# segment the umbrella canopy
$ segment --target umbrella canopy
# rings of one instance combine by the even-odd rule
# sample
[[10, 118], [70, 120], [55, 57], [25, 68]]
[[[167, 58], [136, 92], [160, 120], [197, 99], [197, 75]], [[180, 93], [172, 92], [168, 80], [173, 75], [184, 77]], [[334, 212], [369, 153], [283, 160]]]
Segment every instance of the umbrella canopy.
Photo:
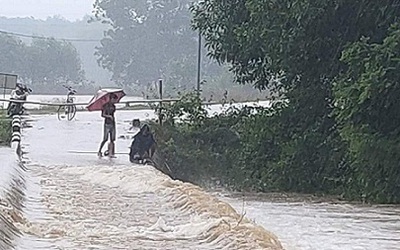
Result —
[[109, 102], [110, 102], [110, 96], [111, 94], [115, 94], [117, 98], [116, 102], [118, 102], [126, 95], [122, 89], [101, 89], [96, 93], [89, 103], [86, 108], [90, 111], [97, 111], [102, 110], [103, 105]]

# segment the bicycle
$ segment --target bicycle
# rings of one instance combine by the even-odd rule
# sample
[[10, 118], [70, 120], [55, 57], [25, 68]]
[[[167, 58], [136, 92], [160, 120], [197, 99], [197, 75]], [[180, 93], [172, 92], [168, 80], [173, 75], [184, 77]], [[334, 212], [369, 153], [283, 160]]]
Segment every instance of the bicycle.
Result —
[[[75, 117], [76, 113], [77, 110], [76, 105], [61, 105], [58, 109], [57, 114], [58, 112], [58, 119], [61, 120], [66, 117], [68, 121], [70, 121]], [[66, 103], [69, 104], [73, 104], [74, 100], [74, 97], [71, 96], [74, 95], [77, 93], [72, 87], [63, 85], [68, 91], [67, 94]]]

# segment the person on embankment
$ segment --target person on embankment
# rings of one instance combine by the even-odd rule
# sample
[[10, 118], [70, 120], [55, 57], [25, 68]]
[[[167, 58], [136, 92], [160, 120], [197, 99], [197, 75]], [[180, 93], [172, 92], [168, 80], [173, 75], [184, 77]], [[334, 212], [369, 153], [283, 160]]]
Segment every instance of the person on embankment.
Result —
[[144, 124], [141, 128], [139, 132], [133, 137], [133, 140], [130, 148], [130, 152], [129, 154], [131, 163], [132, 162], [136, 162], [147, 159], [151, 159], [155, 153], [155, 149], [156, 143], [152, 133], [151, 134], [150, 127], [146, 124]]

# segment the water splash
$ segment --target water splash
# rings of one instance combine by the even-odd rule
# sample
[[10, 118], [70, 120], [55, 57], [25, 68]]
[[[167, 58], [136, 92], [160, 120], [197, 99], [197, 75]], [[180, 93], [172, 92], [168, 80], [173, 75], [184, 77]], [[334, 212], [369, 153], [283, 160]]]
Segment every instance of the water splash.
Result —
[[23, 215], [23, 211], [25, 199], [25, 193], [26, 189], [25, 182], [25, 168], [16, 155], [14, 150], [10, 148], [0, 148], [0, 158], [2, 159], [2, 163], [0, 171], [2, 174], [0, 181], [0, 249], [14, 249], [16, 245], [16, 241], [22, 235], [21, 226], [28, 223]]
[[43, 178], [42, 185], [43, 202], [49, 210], [53, 219], [49, 221], [39, 221], [32, 224], [32, 232], [44, 238], [50, 238], [57, 239], [53, 246], [60, 246], [61, 242], [69, 241], [72, 249], [85, 246], [85, 248], [100, 246], [111, 248], [152, 249], [176, 248], [181, 249], [213, 249], [217, 248], [232, 249], [283, 249], [275, 236], [259, 226], [246, 219], [241, 218], [232, 207], [203, 191], [194, 185], [172, 180], [167, 176], [149, 166], [126, 166], [122, 165], [114, 166], [97, 165], [83, 167], [71, 166], [33, 167], [38, 174]]

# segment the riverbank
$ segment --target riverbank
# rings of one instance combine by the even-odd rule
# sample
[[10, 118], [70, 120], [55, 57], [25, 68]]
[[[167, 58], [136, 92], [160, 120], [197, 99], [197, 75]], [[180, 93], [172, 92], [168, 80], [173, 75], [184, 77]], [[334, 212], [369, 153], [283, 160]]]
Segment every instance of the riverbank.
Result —
[[[191, 182], [204, 187], [221, 187], [227, 190], [257, 193], [283, 192], [307, 194], [312, 194], [320, 197], [333, 196], [340, 200], [355, 201], [366, 203], [384, 203], [395, 204], [400, 203], [400, 196], [396, 189], [396, 183], [392, 181], [400, 176], [396, 173], [389, 179], [382, 178], [376, 183], [388, 185], [383, 189], [375, 185], [362, 185], [357, 181], [361, 178], [368, 184], [378, 177], [372, 172], [367, 175], [363, 169], [354, 169], [351, 165], [350, 150], [347, 145], [338, 134], [333, 134], [329, 141], [321, 141], [322, 132], [317, 130], [307, 137], [300, 139], [292, 135], [299, 127], [289, 127], [288, 119], [292, 119], [290, 115], [291, 110], [288, 104], [280, 102], [273, 103], [271, 107], [238, 107], [227, 105], [224, 111], [211, 116], [194, 93], [182, 97], [180, 101], [163, 107], [165, 121], [162, 127], [157, 124], [153, 125], [159, 147], [159, 151], [174, 173], [174, 178], [185, 181]], [[380, 147], [375, 150], [385, 154], [384, 147]], [[380, 142], [376, 142], [372, 147], [378, 147]]]

